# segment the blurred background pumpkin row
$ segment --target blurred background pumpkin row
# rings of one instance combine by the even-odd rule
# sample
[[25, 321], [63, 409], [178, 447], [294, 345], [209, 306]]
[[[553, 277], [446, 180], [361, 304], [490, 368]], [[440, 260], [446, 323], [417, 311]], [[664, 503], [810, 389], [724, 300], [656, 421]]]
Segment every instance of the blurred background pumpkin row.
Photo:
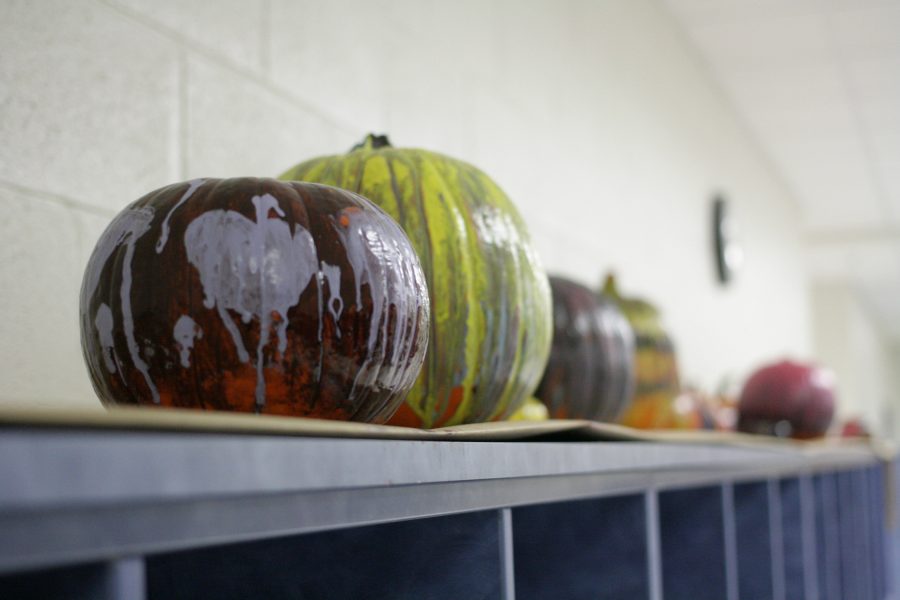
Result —
[[370, 135], [348, 153], [308, 160], [275, 178], [196, 179], [151, 192], [122, 210], [103, 233], [89, 261], [81, 292], [82, 346], [94, 388], [104, 403], [197, 408], [372, 422], [425, 428], [508, 419], [569, 418], [621, 423], [636, 428], [730, 429], [807, 438], [826, 433], [835, 405], [829, 379], [813, 367], [788, 363], [764, 369], [750, 379], [740, 402], [731, 394], [713, 395], [681, 387], [674, 345], [652, 303], [620, 294], [611, 274], [600, 291], [563, 277], [546, 275], [515, 205], [489, 176], [470, 164], [425, 150], [393, 148], [385, 136]]

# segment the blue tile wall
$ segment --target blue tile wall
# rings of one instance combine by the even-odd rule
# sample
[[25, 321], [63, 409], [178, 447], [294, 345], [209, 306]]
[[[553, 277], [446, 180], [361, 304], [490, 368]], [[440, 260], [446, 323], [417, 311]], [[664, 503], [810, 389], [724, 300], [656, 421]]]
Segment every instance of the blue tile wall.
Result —
[[768, 490], [766, 483], [755, 482], [734, 485], [734, 494], [739, 596], [740, 600], [770, 600], [773, 596], [771, 550], [771, 534], [769, 524]]
[[648, 597], [648, 570], [643, 496], [637, 495], [524, 507], [513, 510], [514, 550], [516, 596], [518, 600], [621, 600]]
[[147, 563], [147, 579], [150, 599], [170, 600], [204, 598], [220, 600], [256, 598], [270, 600], [366, 600], [370, 599], [423, 600], [455, 600], [468, 599], [501, 600], [501, 580], [498, 511], [484, 512], [403, 522], [268, 540], [150, 557]]
[[824, 473], [815, 476], [813, 480], [816, 532], [817, 568], [820, 595], [823, 600], [842, 600], [842, 585], [840, 524], [838, 520], [838, 497], [837, 476], [833, 473]]
[[0, 578], [0, 600], [92, 600], [105, 598], [105, 590], [107, 582], [105, 564], [89, 564], [70, 567], [23, 573]]
[[664, 492], [659, 494], [660, 531], [663, 595], [666, 600], [721, 600], [727, 597], [725, 568], [723, 512], [721, 488], [717, 486]]
[[781, 504], [782, 528], [782, 536], [784, 564], [785, 598], [801, 600], [805, 597], [804, 578], [804, 555], [803, 550], [802, 511], [799, 480], [795, 478], [779, 480], [779, 488]]

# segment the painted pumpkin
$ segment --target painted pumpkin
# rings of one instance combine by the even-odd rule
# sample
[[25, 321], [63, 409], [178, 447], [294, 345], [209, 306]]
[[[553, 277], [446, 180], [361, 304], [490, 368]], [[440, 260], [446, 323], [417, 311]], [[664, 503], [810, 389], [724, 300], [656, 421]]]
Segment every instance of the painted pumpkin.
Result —
[[530, 421], [532, 422], [545, 421], [550, 418], [546, 405], [540, 400], [533, 397], [529, 397], [518, 410], [509, 417], [508, 421]]
[[154, 190], [122, 211], [103, 233], [88, 263], [81, 291], [81, 330], [83, 351], [94, 386], [102, 402], [200, 408], [376, 422], [383, 422], [393, 414], [416, 379], [427, 347], [429, 302], [423, 271], [405, 234], [389, 216], [358, 194], [325, 186], [264, 179], [200, 179]]
[[416, 384], [390, 423], [401, 425], [427, 427], [504, 419], [517, 410], [536, 387], [550, 350], [551, 310], [549, 286], [521, 217], [507, 196], [487, 175], [469, 164], [426, 150], [392, 148], [383, 136], [369, 136], [365, 142], [344, 155], [324, 157], [304, 162], [284, 173], [281, 179], [318, 182], [348, 189], [366, 196], [392, 215], [408, 234], [422, 262], [432, 300], [433, 321], [426, 361]]
[[597, 294], [585, 286], [561, 277], [550, 276], [552, 294], [554, 329], [552, 348], [547, 367], [536, 394], [547, 406], [552, 418], [578, 418], [602, 421], [615, 421], [632, 398], [634, 383], [634, 335], [628, 322], [612, 300]]
[[716, 429], [712, 414], [702, 403], [700, 398], [689, 390], [677, 395], [664, 392], [645, 395], [630, 407], [621, 421], [621, 424], [638, 429], [688, 429], [692, 430], [707, 429]]
[[[678, 397], [681, 391], [674, 346], [670, 338], [662, 326], [658, 310], [651, 304], [642, 299], [626, 298], [620, 295], [617, 289], [614, 277], [608, 275], [603, 290], [604, 294], [615, 301], [632, 326], [636, 339], [635, 364], [636, 383], [633, 401], [619, 421], [624, 425], [641, 428], [648, 428], [647, 422], [663, 422], [669, 420], [664, 418], [647, 420], [646, 415], [658, 412], [665, 413], [670, 411], [669, 405]], [[681, 419], [675, 419], [675, 423], [681, 423]]]
[[785, 360], [758, 368], [747, 380], [741, 392], [738, 409], [738, 431], [801, 439], [809, 439], [824, 436], [830, 427], [836, 409], [835, 378], [830, 371], [813, 364]]

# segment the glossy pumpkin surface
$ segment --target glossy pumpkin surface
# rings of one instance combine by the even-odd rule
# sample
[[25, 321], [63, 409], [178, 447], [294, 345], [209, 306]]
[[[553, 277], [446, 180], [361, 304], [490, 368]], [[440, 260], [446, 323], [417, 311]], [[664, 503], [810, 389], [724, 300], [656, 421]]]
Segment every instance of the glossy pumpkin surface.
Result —
[[835, 379], [832, 372], [813, 364], [784, 360], [758, 368], [747, 380], [741, 392], [738, 407], [738, 429], [743, 432], [806, 439], [824, 436], [831, 425], [836, 408]]
[[551, 309], [549, 285], [519, 213], [501, 189], [489, 177], [472, 165], [426, 150], [392, 148], [383, 137], [372, 136], [348, 154], [313, 159], [284, 172], [281, 179], [320, 182], [362, 193], [394, 217], [408, 234], [422, 262], [432, 300], [433, 320], [426, 362], [415, 385], [391, 423], [401, 425], [427, 427], [503, 419], [515, 412], [536, 388], [550, 349]]
[[532, 422], [545, 421], [550, 418], [548, 410], [545, 404], [540, 400], [533, 397], [529, 397], [518, 410], [509, 417], [509, 421], [530, 421]]
[[404, 233], [388, 215], [359, 195], [327, 186], [245, 178], [237, 179], [199, 179], [162, 188], [132, 203], [113, 220], [98, 242], [87, 267], [81, 291], [81, 330], [83, 351], [95, 389], [103, 402], [186, 407], [381, 422], [393, 414], [416, 379], [427, 347], [429, 303], [424, 276], [417, 257]]
[[634, 334], [627, 320], [612, 300], [596, 294], [584, 285], [561, 277], [551, 276], [554, 329], [552, 348], [547, 367], [536, 394], [547, 406], [552, 418], [577, 418], [601, 421], [613, 421], [617, 419], [631, 399], [634, 386]]
[[621, 424], [638, 429], [688, 429], [692, 430], [707, 429], [716, 429], [712, 413], [690, 392], [685, 392], [677, 395], [666, 393], [649, 394], [644, 396], [630, 407], [623, 418]]

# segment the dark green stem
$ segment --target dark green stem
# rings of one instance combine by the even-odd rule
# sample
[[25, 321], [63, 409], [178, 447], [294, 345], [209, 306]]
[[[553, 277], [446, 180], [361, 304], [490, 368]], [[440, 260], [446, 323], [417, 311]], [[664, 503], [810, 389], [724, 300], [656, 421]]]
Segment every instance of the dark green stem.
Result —
[[388, 147], [392, 147], [386, 135], [368, 134], [366, 138], [360, 143], [354, 146], [350, 152], [361, 149], [373, 150]]

